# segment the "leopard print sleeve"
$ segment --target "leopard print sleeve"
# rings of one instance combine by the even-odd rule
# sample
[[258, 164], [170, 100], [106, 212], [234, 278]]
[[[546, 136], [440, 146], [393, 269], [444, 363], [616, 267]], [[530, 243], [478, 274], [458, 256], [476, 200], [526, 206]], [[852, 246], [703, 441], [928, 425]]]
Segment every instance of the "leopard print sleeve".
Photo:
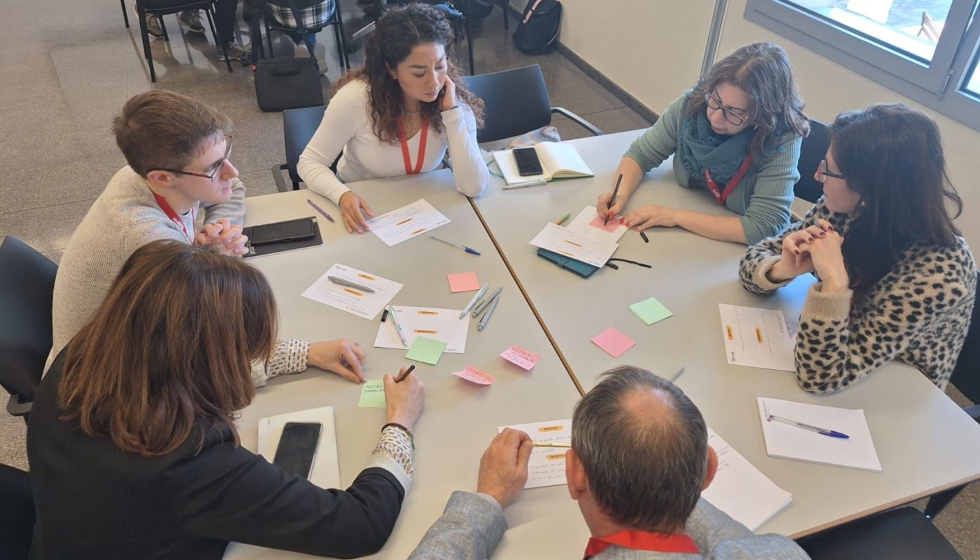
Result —
[[895, 267], [879, 281], [863, 299], [852, 306], [850, 291], [832, 294], [821, 293], [821, 284], [812, 285], [802, 312], [797, 335], [796, 360], [798, 382], [804, 390], [817, 393], [833, 392], [852, 385], [889, 360], [899, 358], [920, 370], [937, 386], [944, 388], [954, 367], [968, 327], [976, 289], [975, 265], [965, 242], [954, 248], [913, 247], [899, 254]]
[[742, 286], [749, 291], [758, 294], [769, 294], [790, 282], [774, 283], [768, 280], [766, 274], [781, 258], [783, 240], [786, 236], [806, 228], [815, 223], [818, 218], [828, 219], [830, 212], [826, 210], [822, 198], [807, 214], [802, 221], [791, 224], [789, 228], [779, 236], [767, 238], [755, 245], [749, 246], [739, 265], [739, 276]]

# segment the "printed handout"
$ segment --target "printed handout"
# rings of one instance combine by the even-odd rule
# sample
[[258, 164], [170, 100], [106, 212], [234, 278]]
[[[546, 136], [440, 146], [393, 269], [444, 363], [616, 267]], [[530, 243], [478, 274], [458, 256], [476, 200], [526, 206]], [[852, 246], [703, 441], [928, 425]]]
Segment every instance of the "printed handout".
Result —
[[[374, 319], [391, 300], [404, 285], [338, 263], [335, 264], [304, 292], [302, 296], [366, 319]], [[327, 278], [332, 276], [374, 289], [372, 293], [332, 282]]]

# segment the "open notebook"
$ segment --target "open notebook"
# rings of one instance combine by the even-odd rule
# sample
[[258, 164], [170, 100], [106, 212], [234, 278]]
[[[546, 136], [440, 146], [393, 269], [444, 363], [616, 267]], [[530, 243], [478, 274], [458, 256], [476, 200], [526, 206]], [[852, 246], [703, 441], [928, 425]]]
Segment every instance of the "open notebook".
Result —
[[300, 411], [261, 419], [258, 428], [258, 453], [271, 463], [273, 459], [286, 422], [319, 422], [322, 426], [316, 454], [310, 476], [310, 482], [317, 486], [327, 489], [340, 487], [339, 465], [333, 406]]
[[543, 142], [533, 146], [542, 165], [543, 173], [539, 175], [521, 176], [518, 171], [516, 162], [511, 150], [493, 152], [493, 157], [500, 171], [508, 185], [528, 182], [542, 179], [549, 181], [556, 179], [584, 177], [591, 177], [595, 175], [582, 158], [575, 147], [570, 144], [550, 142]]

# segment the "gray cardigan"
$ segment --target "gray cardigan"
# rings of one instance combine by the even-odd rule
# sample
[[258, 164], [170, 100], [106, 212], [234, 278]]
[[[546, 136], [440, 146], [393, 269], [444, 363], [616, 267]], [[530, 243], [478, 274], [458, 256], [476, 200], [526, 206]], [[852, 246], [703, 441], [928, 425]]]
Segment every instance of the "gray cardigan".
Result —
[[[642, 551], [612, 546], [592, 558], [604, 560], [646, 560], [681, 560], [808, 559], [807, 554], [793, 541], [781, 535], [757, 535], [702, 498], [688, 520], [685, 532], [695, 540], [701, 554], [666, 553], [650, 551]], [[485, 559], [492, 555], [508, 527], [499, 504], [482, 495], [456, 491], [452, 494], [443, 515], [428, 531], [409, 559], [416, 560], [429, 559], [446, 560]], [[583, 552], [588, 542], [582, 542]]]
[[[796, 134], [785, 134], [774, 147], [770, 158], [753, 164], [725, 202], [725, 206], [742, 216], [741, 221], [749, 245], [753, 245], [766, 238], [777, 235], [789, 225], [791, 218], [791, 205], [794, 199], [793, 189], [800, 176], [797, 168], [800, 152], [802, 137]], [[657, 167], [667, 158], [676, 152], [687, 92], [671, 104], [658, 121], [633, 143], [625, 156], [636, 161], [645, 173]], [[673, 170], [678, 183], [690, 189], [689, 176], [678, 158], [673, 158]]]

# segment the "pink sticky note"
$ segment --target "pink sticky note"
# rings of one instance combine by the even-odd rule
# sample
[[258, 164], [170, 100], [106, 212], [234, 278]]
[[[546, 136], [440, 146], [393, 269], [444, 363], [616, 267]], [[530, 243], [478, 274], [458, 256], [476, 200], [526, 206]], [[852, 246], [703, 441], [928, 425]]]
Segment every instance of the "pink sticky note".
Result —
[[635, 341], [631, 339], [613, 327], [610, 327], [598, 335], [591, 341], [615, 358], [619, 358], [623, 353], [635, 345]]
[[501, 357], [522, 368], [528, 371], [534, 367], [539, 359], [540, 355], [521, 348], [516, 346], [511, 346], [501, 354]]
[[612, 233], [621, 225], [622, 216], [617, 215], [610, 217], [608, 224], [604, 224], [605, 218], [598, 216], [591, 221], [590, 225], [599, 229]]
[[448, 276], [451, 292], [453, 293], [479, 290], [481, 286], [480, 285], [475, 272], [465, 272], [467, 273], [449, 274]]
[[495, 381], [495, 377], [480, 370], [472, 366], [468, 366], [462, 371], [452, 373], [461, 378], [480, 385], [490, 385]]

